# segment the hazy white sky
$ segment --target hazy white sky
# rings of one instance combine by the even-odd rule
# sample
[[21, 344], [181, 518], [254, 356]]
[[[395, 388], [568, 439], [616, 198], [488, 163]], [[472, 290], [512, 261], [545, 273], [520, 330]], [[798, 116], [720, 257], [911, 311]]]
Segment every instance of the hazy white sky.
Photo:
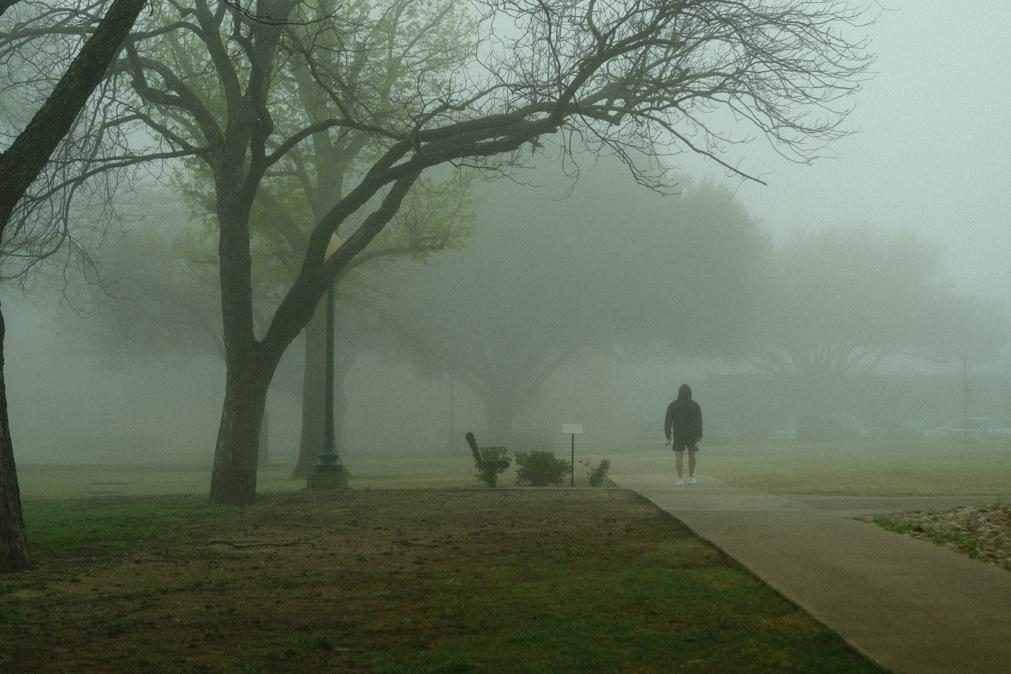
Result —
[[1011, 24], [1011, 3], [994, 0], [890, 0], [877, 25], [869, 29], [877, 57], [875, 78], [864, 86], [849, 124], [859, 132], [832, 145], [836, 156], [805, 167], [788, 164], [763, 148], [763, 140], [746, 149], [744, 167], [759, 172], [771, 185], [744, 185], [737, 194], [768, 229], [778, 233], [804, 227], [861, 224], [917, 230], [948, 248], [947, 267], [966, 289], [1004, 299], [1011, 295], [1011, 44], [1006, 32]]

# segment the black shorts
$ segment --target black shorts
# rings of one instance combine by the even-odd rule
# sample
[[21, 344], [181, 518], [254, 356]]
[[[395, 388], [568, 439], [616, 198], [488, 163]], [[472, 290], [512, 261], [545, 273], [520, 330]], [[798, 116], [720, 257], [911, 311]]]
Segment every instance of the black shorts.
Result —
[[672, 449], [676, 452], [688, 450], [694, 452], [698, 450], [697, 443], [693, 442], [683, 441], [674, 439], [672, 445]]

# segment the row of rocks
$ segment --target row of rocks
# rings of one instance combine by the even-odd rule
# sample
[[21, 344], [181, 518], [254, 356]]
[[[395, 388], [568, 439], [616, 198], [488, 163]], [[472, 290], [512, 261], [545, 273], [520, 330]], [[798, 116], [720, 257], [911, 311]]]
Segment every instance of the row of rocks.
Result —
[[963, 506], [945, 511], [916, 511], [861, 517], [887, 529], [940, 544], [979, 560], [997, 565], [1011, 572], [1011, 505], [997, 503], [983, 506]]

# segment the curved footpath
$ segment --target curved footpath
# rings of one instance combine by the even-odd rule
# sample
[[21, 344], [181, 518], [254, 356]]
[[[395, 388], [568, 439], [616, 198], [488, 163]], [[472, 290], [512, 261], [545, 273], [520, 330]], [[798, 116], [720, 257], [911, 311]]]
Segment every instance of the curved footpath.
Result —
[[992, 503], [997, 497], [938, 498], [786, 497], [731, 487], [703, 474], [696, 485], [675, 486], [672, 468], [659, 474], [647, 462], [613, 466], [610, 477], [618, 486], [638, 492], [743, 565], [747, 569], [837, 633], [863, 654], [894, 672], [936, 673], [1011, 673], [1011, 573], [931, 543], [892, 533], [852, 518], [858, 514], [924, 509], [945, 509], [968, 503]]

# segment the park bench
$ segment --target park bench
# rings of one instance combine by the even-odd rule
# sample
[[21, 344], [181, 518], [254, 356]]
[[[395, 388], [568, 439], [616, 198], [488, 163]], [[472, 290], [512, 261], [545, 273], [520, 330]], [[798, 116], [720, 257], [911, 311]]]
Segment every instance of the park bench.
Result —
[[506, 447], [479, 447], [475, 435], [471, 432], [466, 432], [465, 437], [468, 445], [473, 455], [479, 478], [488, 486], [492, 487], [496, 486], [498, 475], [505, 471], [511, 464], [511, 459], [506, 456], [507, 452]]

